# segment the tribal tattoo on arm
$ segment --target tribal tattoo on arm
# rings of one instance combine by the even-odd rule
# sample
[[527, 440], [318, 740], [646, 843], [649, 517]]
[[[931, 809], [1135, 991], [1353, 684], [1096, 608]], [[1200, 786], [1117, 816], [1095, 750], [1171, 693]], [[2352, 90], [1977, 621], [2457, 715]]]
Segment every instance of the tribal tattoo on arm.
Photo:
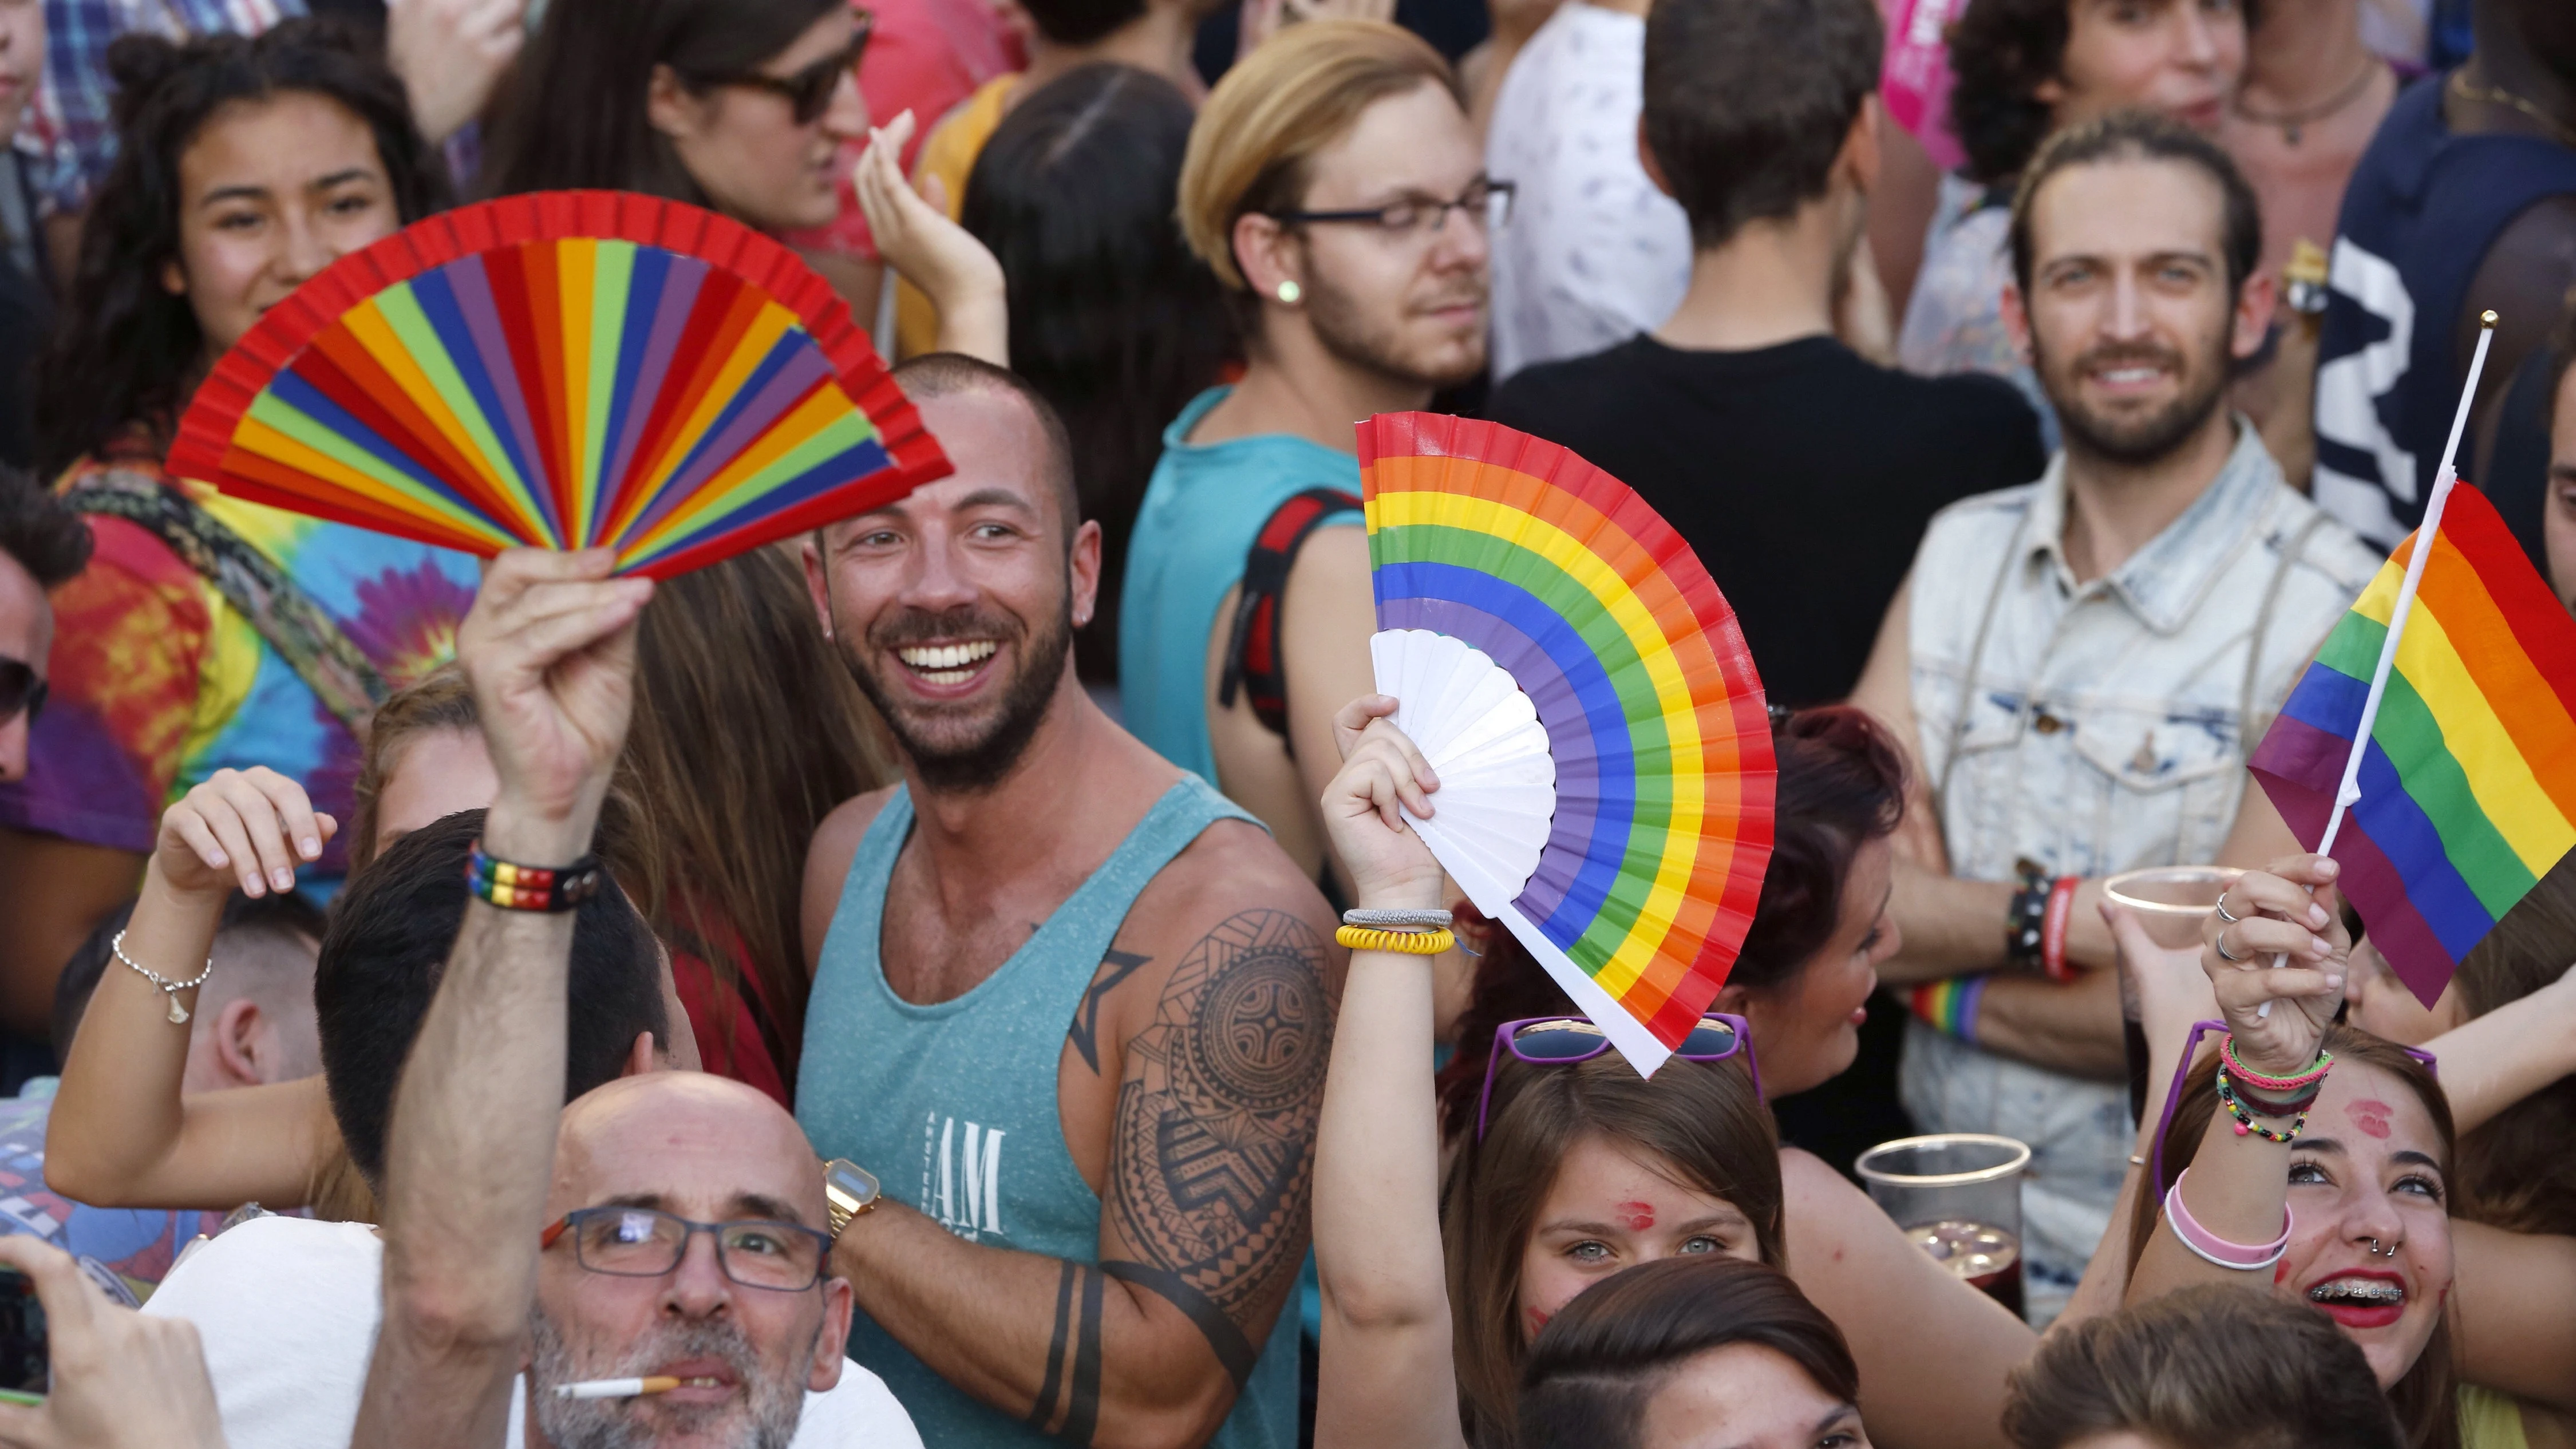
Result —
[[1135, 1258], [1063, 1267], [1046, 1376], [1028, 1422], [1069, 1442], [1087, 1443], [1098, 1423], [1103, 1279], [1112, 1278], [1148, 1290], [1179, 1308], [1201, 1332], [1240, 1391], [1259, 1356], [1254, 1336], [1282, 1299], [1302, 1261], [1316, 1127], [1329, 1051], [1331, 1009], [1324, 984], [1325, 948], [1319, 933], [1293, 912], [1254, 909], [1231, 916], [1195, 944], [1172, 971], [1152, 1024], [1127, 1044], [1104, 1201]]

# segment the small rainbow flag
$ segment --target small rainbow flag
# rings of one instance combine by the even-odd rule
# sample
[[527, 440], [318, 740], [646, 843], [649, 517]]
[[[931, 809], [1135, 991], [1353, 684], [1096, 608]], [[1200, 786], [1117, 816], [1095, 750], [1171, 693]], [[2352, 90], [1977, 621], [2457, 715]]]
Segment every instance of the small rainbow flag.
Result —
[[[2576, 622], [2539, 577], [2491, 504], [2475, 488], [2453, 485], [2360, 763], [2357, 798], [2331, 851], [2343, 868], [2343, 885], [2381, 954], [2420, 1000], [2430, 1006], [2471, 948], [2576, 844]], [[2250, 768], [2294, 832], [2313, 851], [2324, 836], [2419, 532], [2402, 544], [2325, 642], [2251, 760]]]

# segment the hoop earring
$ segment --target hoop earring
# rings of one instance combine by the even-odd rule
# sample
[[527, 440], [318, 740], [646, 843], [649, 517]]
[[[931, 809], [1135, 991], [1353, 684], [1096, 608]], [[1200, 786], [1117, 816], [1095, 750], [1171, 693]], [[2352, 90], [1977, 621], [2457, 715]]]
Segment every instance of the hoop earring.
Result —
[[1276, 289], [1276, 295], [1281, 304], [1296, 305], [1301, 300], [1302, 290], [1298, 283], [1292, 280], [1282, 280]]

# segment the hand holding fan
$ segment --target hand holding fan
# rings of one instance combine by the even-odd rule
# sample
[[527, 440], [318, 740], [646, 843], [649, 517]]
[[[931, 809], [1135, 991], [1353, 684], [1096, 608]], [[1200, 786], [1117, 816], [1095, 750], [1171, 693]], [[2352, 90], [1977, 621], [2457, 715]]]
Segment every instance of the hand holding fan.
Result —
[[1722, 985], [1751, 921], [1770, 854], [1774, 768], [1767, 704], [1733, 613], [1687, 545], [1629, 489], [1566, 450], [1496, 425], [1425, 414], [1382, 414], [1358, 427], [1378, 629], [1371, 645], [1378, 689], [1400, 702], [1395, 720], [1442, 778], [1433, 819], [1411, 822], [1481, 912], [1503, 922], [1638, 1069], [1650, 1075], [1696, 1023]]
[[783, 246], [729, 219], [679, 203], [617, 192], [560, 192], [509, 197], [427, 218], [335, 263], [268, 312], [217, 365], [183, 417], [169, 468], [255, 502], [483, 555], [516, 545], [614, 548], [620, 569], [664, 578], [895, 499], [950, 467], [832, 289]]

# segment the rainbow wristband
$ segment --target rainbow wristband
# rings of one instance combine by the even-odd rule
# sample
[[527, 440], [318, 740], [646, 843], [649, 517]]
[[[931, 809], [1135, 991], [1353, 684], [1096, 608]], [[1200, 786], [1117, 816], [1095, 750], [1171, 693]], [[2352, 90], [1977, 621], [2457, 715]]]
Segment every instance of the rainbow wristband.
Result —
[[589, 855], [561, 868], [529, 867], [495, 859], [486, 854], [478, 837], [471, 845], [465, 875], [472, 895], [499, 909], [551, 913], [569, 912], [598, 894], [603, 872], [597, 857]]
[[1963, 1042], [1974, 1043], [1977, 1012], [1989, 978], [1982, 974], [1929, 982], [1916, 986], [1909, 994], [1909, 1005], [1915, 1016], [1934, 1028]]

